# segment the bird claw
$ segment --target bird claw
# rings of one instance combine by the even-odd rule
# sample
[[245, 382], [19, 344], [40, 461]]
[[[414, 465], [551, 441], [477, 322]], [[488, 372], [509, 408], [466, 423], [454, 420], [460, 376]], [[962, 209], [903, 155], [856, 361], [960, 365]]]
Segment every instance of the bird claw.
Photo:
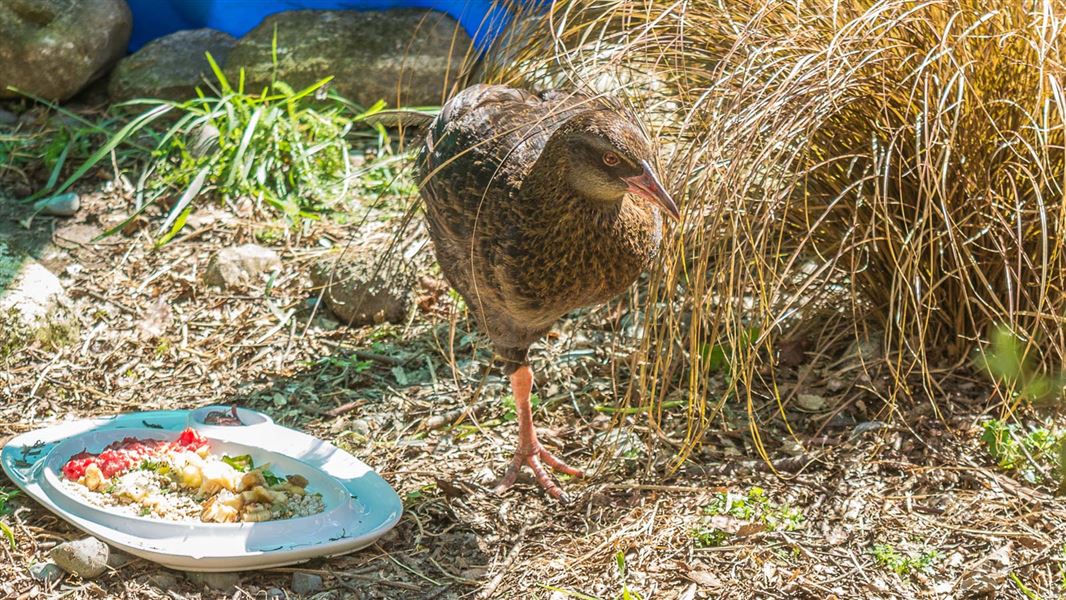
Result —
[[538, 483], [549, 495], [565, 504], [569, 502], [568, 497], [549, 474], [544, 466], [546, 464], [553, 470], [577, 477], [585, 477], [584, 473], [580, 470], [572, 467], [537, 444], [531, 450], [517, 450], [511, 463], [500, 482], [495, 489], [498, 494], [504, 492], [513, 486], [523, 465], [529, 465]]

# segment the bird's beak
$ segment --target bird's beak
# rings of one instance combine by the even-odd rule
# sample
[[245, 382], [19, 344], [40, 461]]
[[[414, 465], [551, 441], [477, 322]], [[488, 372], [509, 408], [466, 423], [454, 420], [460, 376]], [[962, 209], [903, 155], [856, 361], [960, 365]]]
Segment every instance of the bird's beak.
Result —
[[655, 205], [660, 206], [673, 220], [679, 220], [680, 214], [678, 207], [667, 191], [663, 187], [652, 168], [646, 161], [642, 161], [643, 171], [640, 175], [624, 178], [630, 192], [638, 195]]

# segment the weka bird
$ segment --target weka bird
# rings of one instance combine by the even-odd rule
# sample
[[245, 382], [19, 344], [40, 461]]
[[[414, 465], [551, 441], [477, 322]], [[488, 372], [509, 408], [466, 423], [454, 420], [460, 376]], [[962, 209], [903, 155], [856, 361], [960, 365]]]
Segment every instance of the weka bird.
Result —
[[530, 345], [547, 333], [555, 321], [574, 309], [607, 301], [629, 287], [656, 255], [662, 236], [661, 210], [676, 219], [679, 210], [656, 176], [653, 145], [635, 117], [606, 101], [557, 91], [536, 94], [503, 86], [475, 85], [452, 97], [431, 124], [417, 161], [428, 226], [438, 262], [447, 280], [461, 295], [505, 363], [505, 373], [510, 375], [520, 434], [514, 458], [496, 491], [512, 486], [523, 464], [529, 464], [539, 484], [557, 499], [564, 495], [542, 465], [577, 477], [583, 474], [546, 451], [537, 440], [529, 401], [533, 379], [527, 356]]

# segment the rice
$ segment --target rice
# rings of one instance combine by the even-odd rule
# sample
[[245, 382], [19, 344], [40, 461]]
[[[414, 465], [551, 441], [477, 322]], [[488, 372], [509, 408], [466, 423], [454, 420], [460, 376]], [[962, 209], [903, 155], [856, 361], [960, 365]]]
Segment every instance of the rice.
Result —
[[230, 457], [210, 454], [206, 440], [187, 429], [177, 443], [146, 445], [139, 440], [128, 438], [96, 455], [82, 453], [74, 457], [64, 466], [61, 481], [65, 490], [84, 502], [123, 516], [151, 517], [169, 521], [218, 523], [271, 521], [309, 516], [325, 511], [325, 505], [321, 494], [306, 491], [307, 479], [295, 473], [281, 478], [263, 466], [255, 468], [249, 455]]

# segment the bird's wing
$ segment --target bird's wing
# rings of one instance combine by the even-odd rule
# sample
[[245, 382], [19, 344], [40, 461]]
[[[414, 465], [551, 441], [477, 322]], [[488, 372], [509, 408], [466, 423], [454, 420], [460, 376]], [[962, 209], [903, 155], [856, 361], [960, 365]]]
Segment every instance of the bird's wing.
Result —
[[428, 190], [427, 204], [447, 205], [466, 214], [482, 208], [488, 196], [509, 196], [520, 187], [522, 179], [535, 162], [549, 136], [560, 124], [595, 100], [588, 96], [571, 92], [549, 91], [538, 94], [506, 86], [481, 84], [465, 89], [448, 101], [430, 127], [418, 162], [423, 188]]
[[595, 100], [586, 95], [557, 91], [538, 93], [497, 85], [475, 85], [460, 92], [447, 102], [429, 128], [416, 164], [430, 232], [439, 264], [450, 282], [473, 306], [504, 306], [506, 282], [500, 279], [500, 270], [508, 252], [508, 244], [522, 234], [512, 205], [525, 177], [539, 157], [550, 135], [571, 116], [585, 110]]

